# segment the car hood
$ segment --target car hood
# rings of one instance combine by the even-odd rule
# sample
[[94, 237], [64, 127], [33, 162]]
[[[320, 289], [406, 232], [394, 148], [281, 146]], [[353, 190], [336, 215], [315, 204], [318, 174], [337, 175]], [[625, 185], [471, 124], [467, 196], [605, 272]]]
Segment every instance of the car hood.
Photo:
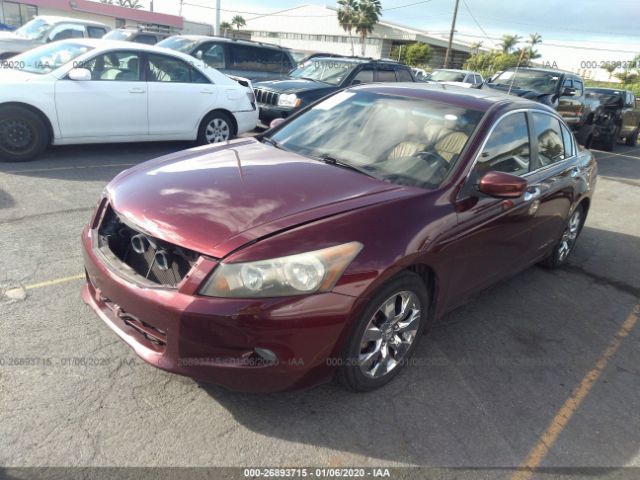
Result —
[[311, 90], [323, 90], [325, 89], [329, 91], [337, 90], [339, 87], [327, 84], [322, 82], [311, 80], [289, 78], [289, 79], [258, 82], [254, 83], [254, 88], [261, 88], [282, 93], [296, 93]]
[[112, 206], [127, 222], [150, 235], [180, 246], [219, 258], [223, 257], [245, 244], [264, 236], [308, 222], [357, 208], [415, 193], [415, 190], [383, 182], [355, 172], [314, 160], [261, 143], [254, 139], [240, 139], [228, 144], [195, 148], [150, 161], [123, 172], [110, 183], [107, 190]]
[[2, 51], [23, 52], [33, 47], [41, 45], [39, 42], [21, 37], [10, 32], [0, 32], [0, 52]]
[[555, 108], [557, 105], [557, 95], [541, 93], [539, 91], [517, 87], [510, 87], [510, 85], [490, 83], [485, 83], [479, 88], [484, 89], [491, 89], [496, 90], [516, 96], [548, 105]]

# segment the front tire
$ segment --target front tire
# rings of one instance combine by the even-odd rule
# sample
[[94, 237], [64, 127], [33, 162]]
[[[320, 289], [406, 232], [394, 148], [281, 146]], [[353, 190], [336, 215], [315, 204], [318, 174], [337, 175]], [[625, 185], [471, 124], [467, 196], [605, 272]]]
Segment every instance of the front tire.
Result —
[[227, 141], [233, 139], [236, 135], [234, 123], [233, 122], [229, 115], [224, 112], [216, 111], [207, 115], [203, 120], [200, 127], [197, 141], [199, 145], [204, 145]]
[[637, 145], [638, 137], [640, 133], [640, 126], [633, 131], [631, 135], [626, 138], [626, 140], [625, 144], [628, 146], [634, 147]]
[[50, 136], [46, 124], [40, 115], [22, 107], [10, 106], [0, 108], [0, 161], [19, 162], [32, 160], [43, 152], [50, 143]]
[[420, 277], [415, 273], [403, 272], [390, 281], [372, 298], [357, 324], [344, 352], [341, 365], [338, 370], [338, 380], [349, 389], [356, 391], [369, 391], [380, 387], [388, 383], [402, 371], [415, 351], [418, 341], [428, 322], [429, 295]]
[[560, 240], [553, 250], [552, 254], [541, 262], [543, 266], [554, 269], [564, 266], [567, 262], [570, 255], [573, 250], [578, 237], [582, 229], [585, 219], [585, 210], [580, 204], [570, 216], [568, 220]]

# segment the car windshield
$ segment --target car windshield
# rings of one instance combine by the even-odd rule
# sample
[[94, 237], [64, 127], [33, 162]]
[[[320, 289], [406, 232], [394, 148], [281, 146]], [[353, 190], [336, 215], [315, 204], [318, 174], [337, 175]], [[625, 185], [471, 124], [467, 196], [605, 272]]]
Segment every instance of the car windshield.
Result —
[[81, 44], [61, 42], [55, 42], [26, 52], [13, 58], [12, 59], [21, 71], [37, 74], [46, 74], [72, 61], [81, 55], [93, 49], [93, 47]]
[[102, 38], [110, 40], [128, 40], [132, 36], [134, 32], [125, 30], [112, 30], [112, 31], [108, 33], [104, 36]]
[[298, 117], [290, 121], [266, 139], [275, 146], [300, 154], [355, 169], [374, 177], [392, 183], [427, 188], [435, 188], [442, 182], [456, 163], [469, 138], [483, 116], [483, 112], [467, 109], [444, 103], [366, 92], [346, 91], [333, 95]]
[[170, 37], [156, 44], [156, 46], [178, 51], [184, 53], [191, 53], [198, 43], [198, 41], [185, 38], [175, 37]]
[[15, 31], [15, 34], [21, 37], [32, 40], [38, 40], [44, 37], [50, 26], [47, 22], [42, 19], [37, 18], [31, 20]]
[[453, 71], [443, 70], [436, 70], [430, 75], [430, 80], [441, 82], [463, 82], [465, 75], [465, 73]]
[[316, 80], [333, 85], [338, 85], [342, 83], [347, 76], [355, 69], [358, 64], [353, 62], [348, 62], [331, 59], [311, 59], [290, 73], [290, 76], [294, 78], [300, 78]]
[[522, 89], [535, 91], [544, 94], [552, 94], [556, 92], [560, 77], [558, 73], [533, 70], [518, 70], [517, 73], [513, 70], [508, 70], [499, 74], [493, 81], [493, 83], [503, 84]]

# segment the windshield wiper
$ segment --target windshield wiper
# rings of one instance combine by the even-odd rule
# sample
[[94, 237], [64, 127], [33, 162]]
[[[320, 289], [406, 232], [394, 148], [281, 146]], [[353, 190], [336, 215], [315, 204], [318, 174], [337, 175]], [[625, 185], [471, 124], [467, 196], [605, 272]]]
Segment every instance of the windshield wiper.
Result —
[[379, 179], [378, 178], [365, 169], [359, 167], [340, 159], [338, 159], [328, 154], [322, 154], [314, 158], [316, 158], [328, 164], [337, 166], [351, 170], [365, 175], [372, 178]]
[[264, 143], [266, 143], [274, 147], [282, 150], [286, 150], [280, 143], [275, 140], [271, 138], [262, 136], [259, 140]]

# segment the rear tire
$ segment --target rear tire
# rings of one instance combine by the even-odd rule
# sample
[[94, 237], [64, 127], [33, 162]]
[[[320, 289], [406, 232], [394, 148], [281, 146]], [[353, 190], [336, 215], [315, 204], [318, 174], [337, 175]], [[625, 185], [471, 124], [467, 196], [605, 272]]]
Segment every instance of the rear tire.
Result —
[[236, 136], [235, 125], [232, 119], [227, 113], [219, 111], [215, 111], [208, 114], [203, 120], [200, 126], [197, 142], [200, 145], [206, 145], [225, 141], [233, 139]]
[[631, 135], [626, 138], [626, 140], [625, 145], [633, 147], [637, 145], [638, 137], [640, 133], [640, 126], [635, 129]]
[[338, 380], [348, 389], [362, 392], [376, 389], [388, 383], [404, 369], [415, 350], [419, 339], [428, 322], [429, 295], [420, 277], [413, 272], [403, 272], [390, 281], [372, 298], [356, 325], [343, 354], [342, 361], [337, 373]]
[[0, 107], [0, 161], [19, 162], [32, 160], [43, 152], [50, 143], [50, 135], [46, 124], [40, 115], [22, 107], [14, 106]]
[[585, 222], [585, 211], [582, 205], [578, 205], [569, 217], [561, 238], [554, 248], [553, 253], [539, 263], [543, 266], [552, 269], [558, 268], [563, 266], [567, 263], [568, 259], [574, 248], [575, 244]]

